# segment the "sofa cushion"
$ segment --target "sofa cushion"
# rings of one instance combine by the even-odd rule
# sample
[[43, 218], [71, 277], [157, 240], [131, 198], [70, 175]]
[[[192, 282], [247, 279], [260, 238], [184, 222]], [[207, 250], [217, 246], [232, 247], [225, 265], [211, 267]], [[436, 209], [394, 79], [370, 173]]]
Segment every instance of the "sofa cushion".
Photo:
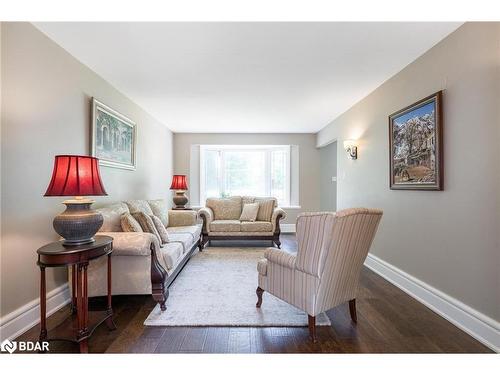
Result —
[[161, 221], [157, 216], [153, 215], [150, 216], [156, 228], [160, 237], [162, 245], [167, 243], [168, 241], [169, 243], [169, 238], [168, 233], [165, 227]]
[[159, 234], [153, 221], [150, 216], [143, 212], [137, 212], [132, 214], [132, 215], [137, 221], [140, 225], [144, 232], [147, 232], [153, 234], [158, 240], [159, 244], [162, 244], [162, 240]]
[[164, 227], [168, 227], [168, 207], [164, 199], [159, 199], [157, 200], [151, 200], [147, 201], [154, 215], [158, 217], [161, 221], [164, 226]]
[[241, 222], [241, 231], [244, 232], [271, 232], [273, 227], [271, 222], [265, 221], [256, 221], [254, 222]]
[[182, 244], [177, 242], [170, 242], [163, 247], [160, 252], [166, 265], [168, 270], [170, 270], [175, 267], [182, 257], [184, 252], [184, 248]]
[[168, 234], [183, 233], [187, 234], [186, 233], [191, 235], [193, 239], [193, 241], [197, 241], [200, 237], [202, 228], [201, 225], [194, 225], [192, 226], [185, 226], [173, 227], [169, 227], [166, 229]]
[[213, 210], [215, 220], [239, 220], [241, 213], [242, 206], [241, 205], [242, 198], [238, 196], [227, 198], [208, 198], [205, 205]]
[[217, 232], [236, 232], [240, 231], [240, 228], [241, 224], [239, 220], [215, 220], [210, 223], [210, 231]]
[[245, 203], [247, 204], [243, 204], [243, 207], [241, 215], [239, 219], [241, 221], [248, 221], [253, 222], [256, 220], [259, 208], [259, 203]]
[[122, 232], [121, 223], [121, 216], [125, 213], [129, 213], [129, 210], [126, 204], [122, 203], [117, 203], [105, 207], [99, 208], [96, 210], [102, 214], [104, 221], [100, 231], [105, 232]]
[[254, 203], [256, 198], [253, 196], [242, 196], [242, 205], [252, 203]]
[[125, 232], [143, 232], [142, 228], [135, 218], [129, 213], [124, 213], [121, 217], [121, 227], [124, 233]]
[[192, 246], [194, 242], [191, 234], [187, 233], [169, 233], [169, 243], [178, 243], [182, 244], [183, 248], [183, 253], [184, 253], [189, 250]]
[[260, 203], [259, 204], [259, 210], [257, 216], [257, 221], [268, 221], [270, 222], [272, 214], [276, 205], [276, 200], [273, 198], [256, 198], [256, 202]]
[[149, 216], [154, 214], [151, 208], [146, 200], [127, 200], [129, 201], [125, 201], [125, 202], [128, 207], [131, 214], [134, 214], [138, 212], [143, 212], [147, 214]]

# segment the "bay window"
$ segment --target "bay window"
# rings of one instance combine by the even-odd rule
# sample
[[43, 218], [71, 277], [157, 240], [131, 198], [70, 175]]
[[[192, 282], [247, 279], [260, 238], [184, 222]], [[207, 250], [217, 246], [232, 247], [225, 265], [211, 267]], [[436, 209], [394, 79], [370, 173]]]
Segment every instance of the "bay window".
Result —
[[212, 197], [245, 196], [271, 196], [277, 198], [280, 206], [288, 206], [290, 202], [290, 145], [271, 146], [225, 145], [221, 146], [207, 145], [200, 145], [200, 198], [203, 203], [206, 198]]

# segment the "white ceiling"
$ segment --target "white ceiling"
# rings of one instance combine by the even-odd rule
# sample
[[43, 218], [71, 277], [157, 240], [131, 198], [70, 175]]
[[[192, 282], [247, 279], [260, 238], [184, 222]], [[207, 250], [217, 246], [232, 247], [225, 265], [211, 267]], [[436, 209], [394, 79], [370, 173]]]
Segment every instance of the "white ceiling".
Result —
[[175, 132], [316, 132], [457, 28], [460, 23], [107, 23], [68, 23], [35, 23], [36, 27]]

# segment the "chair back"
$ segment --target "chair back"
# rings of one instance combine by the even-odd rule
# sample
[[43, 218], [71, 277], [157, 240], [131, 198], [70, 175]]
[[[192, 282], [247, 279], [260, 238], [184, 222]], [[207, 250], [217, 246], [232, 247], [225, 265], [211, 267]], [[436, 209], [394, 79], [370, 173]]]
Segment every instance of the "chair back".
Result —
[[299, 215], [297, 222], [297, 238], [298, 242], [297, 269], [311, 274], [320, 278], [315, 310], [322, 312], [339, 304], [355, 298], [361, 270], [373, 240], [383, 213], [380, 209], [352, 208], [333, 213], [324, 212]]

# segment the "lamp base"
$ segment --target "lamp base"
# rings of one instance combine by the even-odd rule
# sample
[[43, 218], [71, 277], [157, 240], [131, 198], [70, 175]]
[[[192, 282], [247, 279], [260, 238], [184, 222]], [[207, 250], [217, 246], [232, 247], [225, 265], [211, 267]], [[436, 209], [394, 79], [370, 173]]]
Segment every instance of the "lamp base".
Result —
[[68, 246], [75, 246], [95, 242], [94, 236], [101, 227], [103, 223], [103, 219], [102, 214], [90, 208], [93, 202], [92, 200], [76, 199], [63, 202], [66, 206], [66, 210], [54, 218], [53, 223], [54, 230], [62, 237], [64, 238], [63, 245]]
[[180, 190], [175, 192], [175, 196], [172, 198], [175, 205], [175, 208], [182, 209], [180, 208], [185, 208], [186, 204], [188, 203], [188, 199], [184, 191]]

